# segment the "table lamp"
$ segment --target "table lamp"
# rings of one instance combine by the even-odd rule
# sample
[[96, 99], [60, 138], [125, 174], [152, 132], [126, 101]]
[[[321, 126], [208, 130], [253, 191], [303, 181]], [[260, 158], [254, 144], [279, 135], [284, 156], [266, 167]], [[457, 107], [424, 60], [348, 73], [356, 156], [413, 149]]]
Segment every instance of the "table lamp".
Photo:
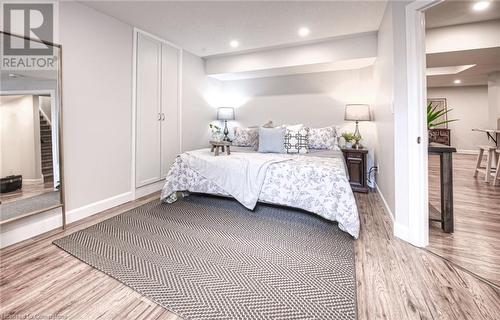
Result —
[[231, 141], [228, 137], [229, 131], [227, 125], [227, 121], [230, 120], [235, 120], [234, 108], [230, 107], [219, 107], [217, 111], [217, 120], [223, 120], [224, 122], [224, 129], [223, 134], [224, 132], [224, 137], [223, 141]]
[[[354, 134], [356, 136], [360, 136], [359, 128], [358, 125], [359, 121], [371, 121], [370, 107], [366, 104], [347, 104], [345, 107], [345, 115], [344, 120], [349, 121], [355, 121], [356, 127]], [[353, 147], [357, 149], [359, 148], [359, 143], [357, 140]]]

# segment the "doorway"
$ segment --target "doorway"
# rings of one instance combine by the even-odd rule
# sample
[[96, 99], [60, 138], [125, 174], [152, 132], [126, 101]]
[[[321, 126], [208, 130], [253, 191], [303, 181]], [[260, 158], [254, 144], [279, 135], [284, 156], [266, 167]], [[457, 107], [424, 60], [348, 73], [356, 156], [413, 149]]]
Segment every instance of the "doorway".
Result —
[[[480, 1], [470, 2], [444, 1], [425, 11], [426, 29], [426, 82], [428, 139], [430, 143], [453, 148], [450, 162], [453, 181], [442, 183], [443, 169], [438, 155], [428, 154], [429, 241], [428, 250], [465, 269], [500, 288], [499, 256], [500, 248], [500, 181], [494, 181], [500, 155], [500, 144], [496, 137], [500, 132], [500, 95], [496, 92], [500, 77], [500, 42], [492, 40], [500, 28], [500, 4], [493, 2]], [[451, 195], [452, 211], [448, 214], [442, 209], [443, 197], [442, 189], [453, 187]], [[453, 223], [446, 222], [443, 212], [453, 219]], [[476, 173], [476, 166], [481, 167]]]

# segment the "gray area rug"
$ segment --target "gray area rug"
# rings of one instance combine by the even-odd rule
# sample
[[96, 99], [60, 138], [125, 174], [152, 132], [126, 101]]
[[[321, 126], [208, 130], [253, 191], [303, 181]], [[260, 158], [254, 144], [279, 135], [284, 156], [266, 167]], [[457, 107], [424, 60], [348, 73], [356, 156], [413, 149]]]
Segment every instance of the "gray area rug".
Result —
[[336, 224], [305, 212], [279, 207], [259, 204], [254, 211], [249, 211], [233, 200], [220, 198], [192, 195], [173, 204], [166, 204], [154, 201], [58, 240], [54, 244], [92, 266], [104, 272], [185, 319], [356, 319], [356, 291], [353, 240], [348, 234], [340, 231]]
[[60, 204], [60, 192], [56, 190], [57, 191], [51, 191], [38, 195], [28, 198], [17, 200], [12, 202], [4, 203], [0, 204], [0, 220], [4, 221], [24, 214], [50, 207]]

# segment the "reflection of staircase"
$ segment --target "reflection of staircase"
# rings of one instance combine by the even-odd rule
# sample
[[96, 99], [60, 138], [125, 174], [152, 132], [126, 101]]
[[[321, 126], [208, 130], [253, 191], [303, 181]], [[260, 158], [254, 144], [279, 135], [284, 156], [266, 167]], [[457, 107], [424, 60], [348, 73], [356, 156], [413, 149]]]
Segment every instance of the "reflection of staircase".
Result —
[[44, 183], [48, 182], [53, 181], [53, 167], [52, 144], [52, 139], [51, 126], [40, 111], [40, 127], [41, 149], [41, 156], [42, 172], [44, 179]]

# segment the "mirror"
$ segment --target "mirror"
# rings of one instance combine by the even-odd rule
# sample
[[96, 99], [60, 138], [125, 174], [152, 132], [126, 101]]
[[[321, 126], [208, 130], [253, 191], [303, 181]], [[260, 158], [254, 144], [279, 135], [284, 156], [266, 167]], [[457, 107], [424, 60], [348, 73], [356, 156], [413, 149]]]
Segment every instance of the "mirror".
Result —
[[[2, 67], [0, 71], [0, 215], [0, 225], [28, 217], [49, 210], [61, 207], [63, 216], [63, 227], [65, 223], [64, 215], [61, 152], [61, 137], [60, 64], [61, 50], [59, 46], [2, 33], [1, 37]], [[20, 55], [7, 57], [3, 49], [7, 39], [12, 43], [22, 41], [30, 47], [41, 46], [48, 46], [53, 48], [51, 55], [33, 57]], [[9, 65], [5, 65], [6, 58], [11, 59]]]

